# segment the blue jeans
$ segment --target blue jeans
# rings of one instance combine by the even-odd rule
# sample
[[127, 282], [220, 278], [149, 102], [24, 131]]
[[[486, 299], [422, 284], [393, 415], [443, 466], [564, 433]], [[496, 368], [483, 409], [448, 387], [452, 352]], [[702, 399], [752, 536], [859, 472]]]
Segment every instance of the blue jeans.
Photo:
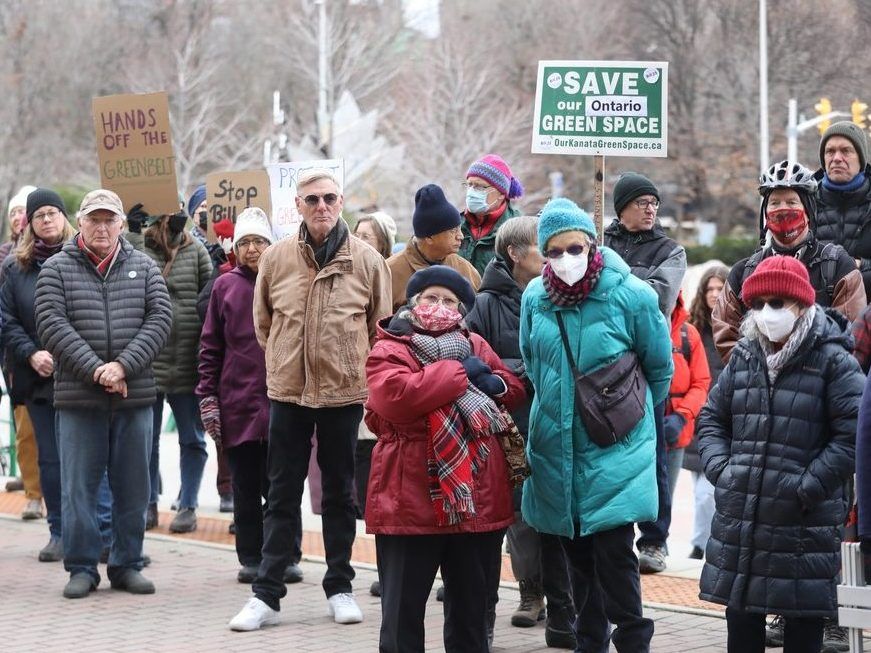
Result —
[[665, 547], [669, 532], [671, 519], [671, 496], [669, 490], [668, 465], [668, 458], [663, 426], [665, 401], [654, 407], [654, 417], [656, 428], [656, 474], [659, 509], [656, 521], [639, 523], [638, 527], [641, 534], [636, 543], [638, 547], [646, 545], [653, 545]]
[[176, 422], [180, 448], [180, 470], [181, 484], [179, 509], [197, 508], [199, 491], [205, 466], [208, 456], [203, 428], [200, 420], [198, 399], [193, 393], [167, 394], [158, 393], [153, 412], [153, 438], [150, 461], [151, 492], [149, 503], [156, 503], [158, 499], [159, 479], [159, 448], [163, 417], [164, 396], [170, 406]]
[[681, 470], [685, 452], [684, 448], [677, 448], [667, 450], [667, 468], [669, 495], [672, 506], [674, 503], [674, 494], [680, 470]]
[[97, 515], [97, 498], [101, 481], [107, 474], [112, 496], [112, 543], [107, 572], [110, 580], [126, 569], [141, 569], [145, 514], [149, 493], [148, 459], [151, 446], [152, 407], [99, 412], [88, 409], [57, 409], [56, 417], [61, 473], [61, 491], [65, 569], [72, 574], [89, 573], [97, 584], [101, 579], [96, 569], [103, 546]]
[[[62, 514], [60, 462], [56, 430], [56, 415], [52, 404], [44, 401], [27, 401], [26, 406], [34, 428], [38, 451], [38, 464], [40, 472], [40, 484], [45, 502], [50, 535], [57, 538], [62, 537]], [[98, 491], [97, 518], [105, 547], [111, 545], [111, 492], [105, 474]]]

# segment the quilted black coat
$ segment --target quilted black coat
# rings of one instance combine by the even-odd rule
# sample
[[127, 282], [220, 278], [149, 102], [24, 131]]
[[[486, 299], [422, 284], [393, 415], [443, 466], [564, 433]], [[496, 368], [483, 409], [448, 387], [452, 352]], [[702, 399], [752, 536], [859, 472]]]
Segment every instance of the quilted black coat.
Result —
[[[36, 328], [41, 341], [54, 358], [56, 367], [54, 404], [56, 408], [125, 409], [152, 405], [157, 397], [151, 365], [167, 341], [172, 321], [172, 310], [166, 285], [156, 264], [146, 255], [137, 251], [125, 240], [121, 238], [121, 249], [106, 278], [102, 278], [72, 238], [60, 251], [45, 262], [37, 280], [35, 300]], [[107, 393], [102, 386], [93, 381], [94, 372], [102, 363], [118, 361], [125, 369], [128, 392], [127, 399], [116, 393]]]
[[818, 308], [809, 333], [771, 386], [764, 353], [756, 340], [741, 339], [699, 417], [699, 448], [705, 475], [715, 487], [716, 509], [700, 582], [700, 598], [751, 612], [811, 617], [835, 617], [837, 612], [836, 581], [840, 568], [840, 545], [848, 501], [845, 483], [853, 473], [857, 417], [864, 381], [858, 364], [851, 354], [852, 338], [844, 332], [846, 320], [836, 313]]

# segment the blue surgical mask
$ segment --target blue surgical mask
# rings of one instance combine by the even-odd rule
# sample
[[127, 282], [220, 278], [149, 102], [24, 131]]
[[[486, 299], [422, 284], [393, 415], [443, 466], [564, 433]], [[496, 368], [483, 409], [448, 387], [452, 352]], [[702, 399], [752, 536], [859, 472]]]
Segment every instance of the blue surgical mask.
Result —
[[466, 206], [469, 212], [478, 215], [487, 213], [490, 209], [490, 205], [488, 204], [486, 198], [489, 191], [479, 190], [471, 187], [466, 190]]

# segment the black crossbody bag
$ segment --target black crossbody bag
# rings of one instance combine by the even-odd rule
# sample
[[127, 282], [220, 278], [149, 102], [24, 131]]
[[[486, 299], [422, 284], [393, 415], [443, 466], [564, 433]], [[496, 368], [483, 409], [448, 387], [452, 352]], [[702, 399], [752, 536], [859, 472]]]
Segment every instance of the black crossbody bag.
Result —
[[644, 415], [647, 385], [636, 354], [631, 351], [625, 353], [612, 363], [587, 374], [583, 374], [577, 369], [560, 311], [555, 311], [564, 349], [574, 377], [575, 393], [575, 404], [591, 441], [600, 447], [607, 448], [626, 438]]

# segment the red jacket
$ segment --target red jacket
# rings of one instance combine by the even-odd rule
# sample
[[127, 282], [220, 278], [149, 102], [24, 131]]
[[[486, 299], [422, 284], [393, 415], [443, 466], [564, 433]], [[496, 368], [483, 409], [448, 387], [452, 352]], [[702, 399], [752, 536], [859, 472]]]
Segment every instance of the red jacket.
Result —
[[[689, 316], [684, 306], [680, 294], [672, 314], [671, 332], [674, 372], [670, 388], [666, 414], [678, 413], [684, 417], [686, 424], [679, 436], [677, 443], [672, 448], [684, 448], [691, 442], [694, 432], [694, 422], [707, 398], [710, 381], [710, 372], [704, 347], [698, 330], [687, 321]], [[684, 357], [682, 327], [685, 323], [690, 352], [689, 361]]]
[[[504, 452], [494, 435], [485, 437], [491, 453], [474, 480], [473, 494], [477, 515], [454, 526], [438, 526], [429, 493], [427, 466], [427, 430], [426, 417], [430, 412], [455, 400], [466, 390], [468, 382], [463, 366], [456, 360], [444, 360], [422, 367], [413, 356], [409, 346], [410, 336], [398, 336], [385, 332], [389, 317], [378, 325], [377, 340], [366, 362], [369, 396], [366, 406], [366, 425], [379, 437], [372, 454], [367, 496], [366, 523], [367, 533], [401, 535], [489, 532], [505, 528], [514, 522], [514, 511]], [[509, 410], [525, 398], [524, 386], [502, 363], [500, 359], [479, 335], [472, 333], [470, 337], [473, 352], [504, 380], [508, 392], [500, 399]]]

